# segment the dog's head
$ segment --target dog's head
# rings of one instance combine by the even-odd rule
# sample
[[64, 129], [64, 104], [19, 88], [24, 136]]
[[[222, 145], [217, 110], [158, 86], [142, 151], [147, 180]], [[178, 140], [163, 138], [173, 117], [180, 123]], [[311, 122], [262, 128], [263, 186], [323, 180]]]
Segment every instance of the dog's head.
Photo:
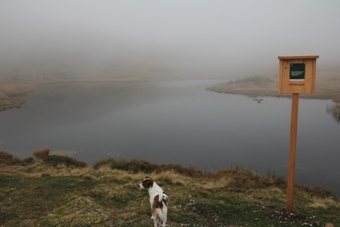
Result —
[[137, 186], [141, 189], [146, 188], [144, 189], [148, 189], [152, 187], [154, 182], [152, 178], [147, 176], [146, 176], [141, 184], [140, 184]]

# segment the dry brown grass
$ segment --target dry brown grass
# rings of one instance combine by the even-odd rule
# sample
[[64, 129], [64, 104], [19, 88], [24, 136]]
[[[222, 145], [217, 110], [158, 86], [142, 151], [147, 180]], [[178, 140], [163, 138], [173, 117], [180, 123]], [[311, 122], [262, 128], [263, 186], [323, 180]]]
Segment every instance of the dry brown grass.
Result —
[[12, 164], [17, 164], [21, 162], [20, 159], [6, 152], [2, 151], [0, 151], [0, 165], [1, 163]]
[[317, 209], [320, 208], [324, 209], [328, 209], [329, 205], [331, 204], [336, 206], [338, 204], [334, 204], [334, 200], [330, 199], [323, 199], [317, 198], [313, 198], [311, 202], [309, 204], [310, 207], [313, 208]]
[[235, 185], [235, 180], [232, 178], [227, 178], [223, 180], [219, 179], [217, 179], [209, 181], [203, 181], [201, 187], [208, 190], [212, 190], [216, 189], [225, 188], [225, 189], [229, 188], [234, 185]]
[[173, 171], [180, 174], [188, 176], [197, 177], [201, 176], [203, 175], [203, 171], [194, 169], [192, 168], [185, 168], [177, 164], [160, 164], [162, 165], [153, 164], [145, 160], [134, 160], [130, 161], [122, 160], [117, 160], [113, 158], [108, 159], [97, 162], [94, 166], [95, 169], [102, 168], [100, 167], [106, 166], [110, 167], [112, 169], [117, 169], [131, 172], [136, 173], [144, 172], [145, 173], [159, 173], [169, 171]]
[[[1, 174], [5, 176], [20, 175], [30, 177], [53, 176], [65, 176], [71, 174], [78, 176], [84, 175], [85, 174], [92, 169], [84, 163], [68, 157], [64, 156], [49, 156], [50, 150], [49, 148], [45, 148], [34, 152], [35, 160], [31, 157], [21, 160], [4, 151], [0, 151], [0, 158]], [[66, 169], [65, 166], [71, 167]]]
[[43, 149], [39, 149], [41, 150], [34, 151], [33, 155], [38, 159], [42, 160], [46, 160], [48, 158], [50, 151], [50, 149], [49, 148], [45, 148]]
[[2, 176], [18, 176], [20, 175], [26, 177], [36, 177], [49, 176], [53, 177], [60, 176], [67, 176], [71, 175], [76, 176], [84, 176], [89, 173], [91, 173], [92, 168], [88, 166], [89, 167], [81, 168], [77, 168], [73, 167], [65, 168], [66, 166], [65, 165], [53, 166], [43, 163], [45, 162], [39, 161], [35, 161], [35, 162], [29, 165], [16, 165], [0, 164], [1, 172]]

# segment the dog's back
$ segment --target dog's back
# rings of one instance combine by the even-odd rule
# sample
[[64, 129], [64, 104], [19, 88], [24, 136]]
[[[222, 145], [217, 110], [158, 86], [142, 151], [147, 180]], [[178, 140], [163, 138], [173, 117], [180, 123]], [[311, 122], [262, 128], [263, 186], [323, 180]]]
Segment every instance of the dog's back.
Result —
[[145, 177], [145, 178], [141, 184], [139, 184], [139, 187], [148, 189], [149, 194], [150, 198], [150, 202], [152, 214], [151, 220], [152, 218], [154, 221], [154, 226], [156, 227], [159, 219], [162, 223], [162, 226], [165, 227], [167, 219], [167, 212], [168, 204], [169, 200], [167, 195], [165, 194], [164, 193], [161, 187], [153, 181], [153, 179], [149, 177]]
[[154, 202], [153, 200], [152, 206], [151, 208], [153, 217], [151, 218], [158, 218], [162, 223], [164, 227], [167, 220], [167, 213], [168, 201], [168, 197], [164, 194], [163, 193], [163, 198], [161, 202], [159, 202], [159, 195], [156, 195], [154, 198]]

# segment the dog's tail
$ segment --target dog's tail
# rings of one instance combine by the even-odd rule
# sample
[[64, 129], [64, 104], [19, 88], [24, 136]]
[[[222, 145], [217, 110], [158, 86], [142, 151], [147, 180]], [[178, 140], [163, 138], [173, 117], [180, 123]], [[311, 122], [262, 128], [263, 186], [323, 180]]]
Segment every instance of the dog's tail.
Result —
[[[169, 202], [168, 198], [163, 192], [163, 197], [160, 197], [160, 194], [156, 195], [154, 198], [153, 204], [152, 205], [152, 209], [156, 209], [158, 208], [163, 209], [163, 206], [167, 206], [166, 207], [168, 206], [168, 202]], [[158, 199], [161, 198], [161, 200]]]
[[168, 197], [164, 194], [162, 202], [167, 206], [168, 206], [169, 201]]
[[163, 197], [161, 201], [159, 201], [159, 195], [157, 195], [154, 199], [153, 208], [156, 208], [154, 209], [158, 208], [163, 209], [164, 206], [168, 207], [166, 206], [168, 206], [168, 202], [169, 202], [168, 198], [165, 194]]

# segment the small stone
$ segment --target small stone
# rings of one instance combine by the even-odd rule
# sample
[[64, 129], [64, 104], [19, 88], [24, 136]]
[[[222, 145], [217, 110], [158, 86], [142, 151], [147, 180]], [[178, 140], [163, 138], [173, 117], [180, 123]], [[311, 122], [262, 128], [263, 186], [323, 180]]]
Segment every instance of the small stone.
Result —
[[325, 227], [336, 227], [331, 223], [327, 223]]

